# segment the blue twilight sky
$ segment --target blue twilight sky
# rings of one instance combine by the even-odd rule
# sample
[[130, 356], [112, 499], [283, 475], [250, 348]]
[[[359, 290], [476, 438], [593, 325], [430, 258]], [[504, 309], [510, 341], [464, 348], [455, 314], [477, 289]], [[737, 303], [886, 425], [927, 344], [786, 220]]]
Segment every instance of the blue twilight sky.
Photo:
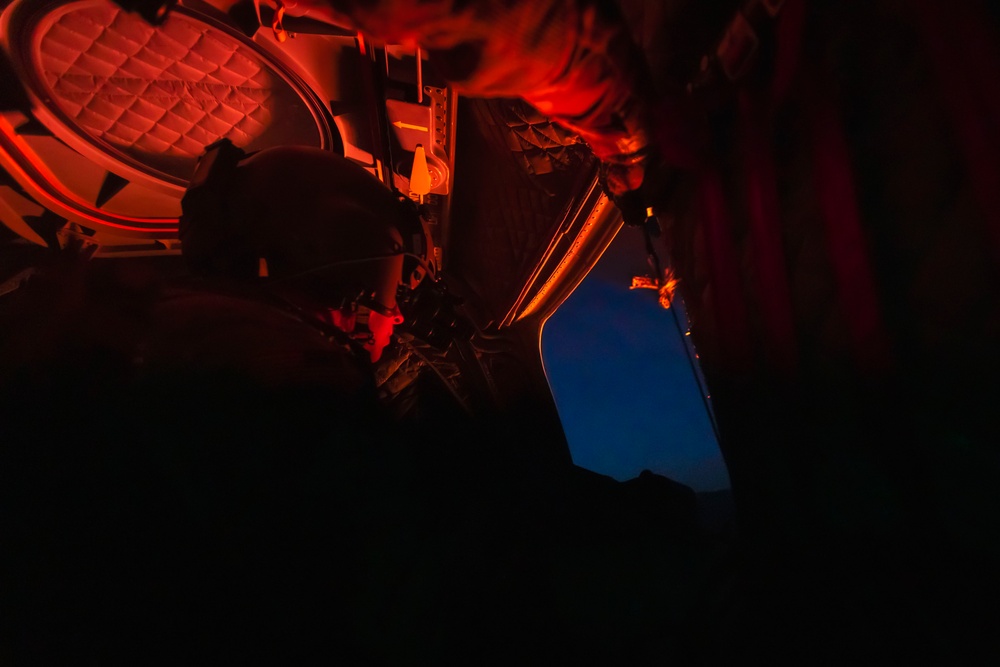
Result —
[[677, 328], [670, 312], [659, 307], [654, 290], [628, 290], [632, 275], [648, 274], [641, 231], [625, 227], [588, 277], [546, 323], [541, 337], [544, 363], [575, 464], [621, 480], [630, 479], [646, 468], [692, 487], [696, 491], [712, 491], [729, 487], [729, 480]]

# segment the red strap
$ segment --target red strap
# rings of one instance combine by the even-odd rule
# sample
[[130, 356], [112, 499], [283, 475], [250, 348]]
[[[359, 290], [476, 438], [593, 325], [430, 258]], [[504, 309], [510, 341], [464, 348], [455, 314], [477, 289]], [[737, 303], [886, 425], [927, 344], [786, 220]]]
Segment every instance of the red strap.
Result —
[[701, 200], [708, 257], [717, 333], [718, 338], [722, 345], [723, 360], [729, 372], [741, 372], [749, 369], [751, 363], [750, 342], [745, 301], [738, 271], [739, 262], [732, 234], [732, 227], [724, 190], [720, 176], [717, 171], [706, 171], [701, 182]]
[[776, 26], [774, 71], [770, 84], [771, 108], [774, 109], [784, 101], [796, 77], [802, 52], [806, 9], [805, 0], [786, 0]]
[[798, 353], [781, 227], [780, 210], [772, 147], [773, 125], [763, 98], [744, 90], [740, 96], [740, 129], [749, 222], [750, 243], [755, 265], [756, 299], [760, 305], [765, 339], [765, 351], [770, 367], [785, 373], [793, 373], [797, 365]]
[[887, 367], [890, 363], [889, 346], [882, 319], [875, 278], [870, 260], [868, 240], [863, 228], [852, 173], [852, 167], [844, 131], [834, 102], [814, 90], [814, 102], [812, 106], [814, 166], [815, 184], [826, 232], [826, 241], [837, 287], [837, 298], [852, 338], [855, 359], [863, 369], [871, 371]]
[[992, 25], [986, 16], [976, 16], [976, 10], [965, 2], [942, 4], [938, 2], [917, 2], [913, 8], [916, 24], [932, 57], [933, 69], [942, 100], [952, 120], [953, 128], [962, 150], [975, 196], [987, 223], [987, 236], [992, 244], [995, 258], [1000, 263], [1000, 126], [997, 121], [1000, 117], [1000, 51], [987, 26]]

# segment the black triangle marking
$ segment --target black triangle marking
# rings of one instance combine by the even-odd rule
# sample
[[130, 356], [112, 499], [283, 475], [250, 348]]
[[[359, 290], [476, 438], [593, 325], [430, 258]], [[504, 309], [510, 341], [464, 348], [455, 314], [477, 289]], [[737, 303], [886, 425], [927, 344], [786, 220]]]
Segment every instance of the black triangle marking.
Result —
[[32, 116], [25, 122], [15, 128], [15, 133], [20, 136], [39, 136], [48, 137], [52, 136], [51, 131], [35, 118]]
[[60, 245], [56, 232], [66, 224], [67, 220], [50, 210], [46, 209], [41, 215], [35, 216], [23, 216], [24, 222], [44, 240], [50, 249], [58, 249]]
[[101, 208], [112, 198], [128, 185], [130, 181], [118, 175], [111, 172], [107, 172], [96, 198], [95, 203], [96, 207]]

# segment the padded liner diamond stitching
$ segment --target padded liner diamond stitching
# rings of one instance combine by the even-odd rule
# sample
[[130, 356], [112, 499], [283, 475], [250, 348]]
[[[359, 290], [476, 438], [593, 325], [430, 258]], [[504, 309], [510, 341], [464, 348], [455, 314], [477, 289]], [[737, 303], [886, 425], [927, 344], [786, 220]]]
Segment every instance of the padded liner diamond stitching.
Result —
[[45, 78], [62, 110], [92, 134], [115, 145], [160, 155], [193, 157], [201, 153], [205, 145], [225, 135], [239, 145], [247, 145], [263, 133], [272, 120], [267, 104], [273, 93], [273, 77], [251, 50], [223, 34], [176, 15], [157, 29], [111, 5], [100, 4], [65, 13], [45, 32], [40, 41], [41, 63]]

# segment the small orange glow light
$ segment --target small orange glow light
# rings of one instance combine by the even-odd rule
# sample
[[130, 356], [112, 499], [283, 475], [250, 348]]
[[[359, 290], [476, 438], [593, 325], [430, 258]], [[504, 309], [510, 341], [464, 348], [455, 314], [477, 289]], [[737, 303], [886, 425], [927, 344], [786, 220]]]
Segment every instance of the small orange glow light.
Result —
[[672, 303], [678, 282], [672, 269], [668, 267], [664, 272], [664, 276], [661, 282], [647, 276], [634, 276], [629, 289], [654, 289], [658, 291], [660, 305], [665, 309], [669, 309]]

